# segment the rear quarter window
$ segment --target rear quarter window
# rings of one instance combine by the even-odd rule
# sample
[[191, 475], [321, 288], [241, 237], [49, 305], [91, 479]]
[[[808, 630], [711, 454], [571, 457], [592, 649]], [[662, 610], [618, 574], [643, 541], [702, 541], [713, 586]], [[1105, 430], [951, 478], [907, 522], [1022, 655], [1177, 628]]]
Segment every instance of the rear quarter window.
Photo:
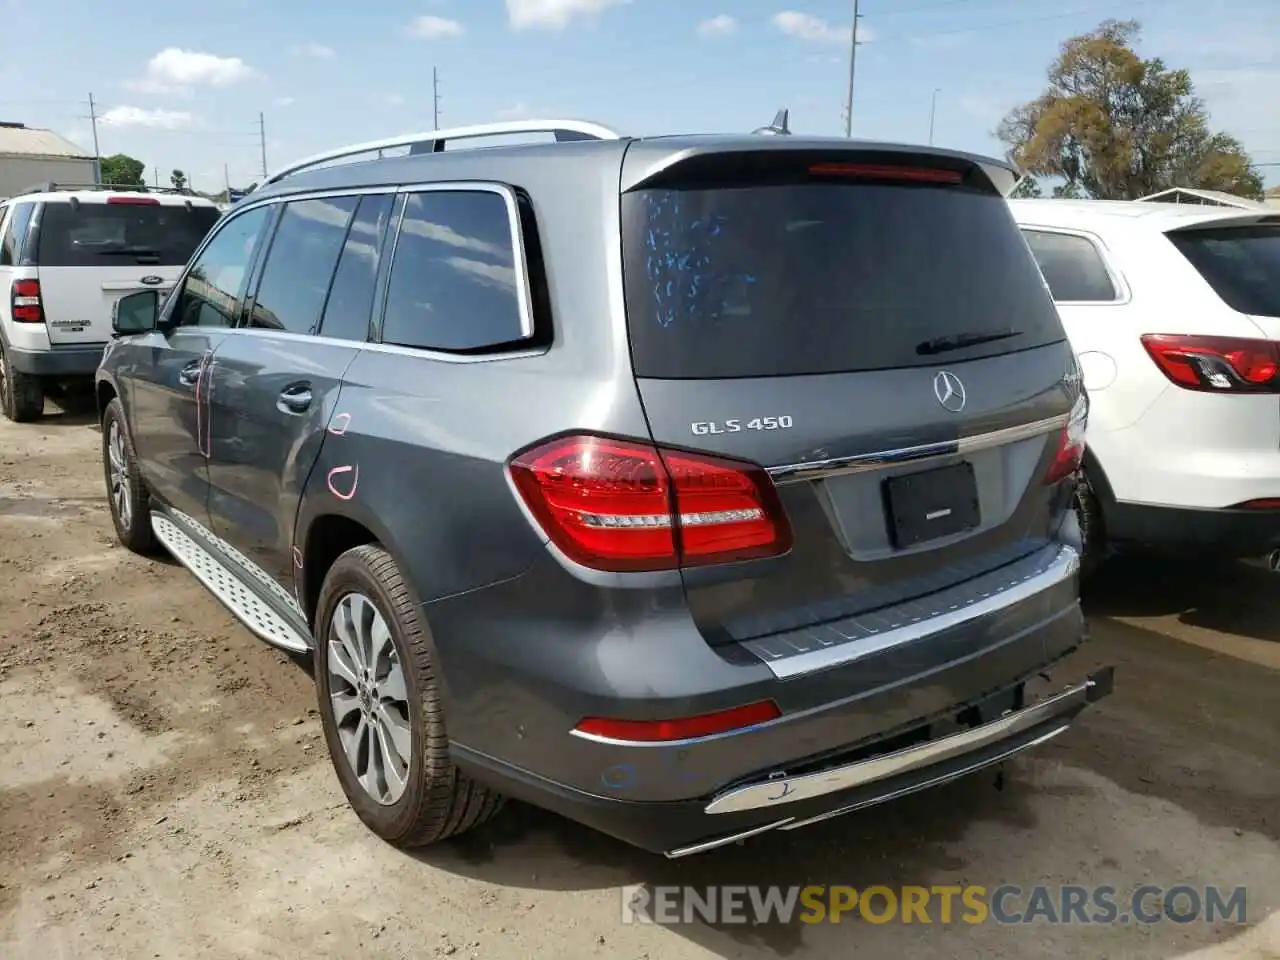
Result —
[[1113, 302], [1119, 299], [1119, 294], [1098, 248], [1090, 239], [1083, 236], [1027, 228], [1023, 232], [1056, 303], [1096, 303]]
[[635, 372], [641, 377], [694, 379], [834, 373], [933, 365], [941, 358], [926, 346], [942, 338], [976, 335], [993, 339], [943, 354], [949, 362], [968, 360], [1040, 346], [1065, 339], [1060, 321], [1033, 259], [1003, 199], [997, 195], [928, 185], [812, 183], [703, 189], [646, 189], [623, 196], [624, 285]]
[[183, 267], [220, 216], [217, 208], [203, 206], [122, 204], [46, 202], [39, 220], [37, 263], [41, 267], [126, 265], [137, 263]]
[[1280, 223], [1168, 233], [1170, 240], [1228, 306], [1241, 313], [1257, 316], [1280, 317]]
[[0, 241], [0, 266], [13, 266], [22, 264], [27, 242], [28, 230], [34, 209], [34, 203], [16, 203], [11, 206], [11, 214], [5, 227], [3, 237]]

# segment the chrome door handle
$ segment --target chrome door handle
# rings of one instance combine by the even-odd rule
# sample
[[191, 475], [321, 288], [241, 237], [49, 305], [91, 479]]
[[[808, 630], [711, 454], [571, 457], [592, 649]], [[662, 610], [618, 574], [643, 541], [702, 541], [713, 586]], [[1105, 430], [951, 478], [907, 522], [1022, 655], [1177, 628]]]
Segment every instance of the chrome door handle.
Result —
[[296, 413], [305, 412], [311, 405], [313, 396], [309, 386], [299, 385], [288, 388], [280, 393], [278, 400], [278, 405], [287, 412]]

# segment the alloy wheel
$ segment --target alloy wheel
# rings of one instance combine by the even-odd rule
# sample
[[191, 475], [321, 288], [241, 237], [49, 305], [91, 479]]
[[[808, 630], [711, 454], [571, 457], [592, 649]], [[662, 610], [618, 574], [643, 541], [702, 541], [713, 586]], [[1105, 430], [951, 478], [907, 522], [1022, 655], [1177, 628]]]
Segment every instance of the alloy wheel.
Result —
[[373, 602], [363, 594], [352, 592], [342, 597], [333, 613], [327, 652], [328, 688], [333, 721], [348, 764], [357, 781], [374, 801], [385, 806], [396, 803], [406, 790], [413, 752], [413, 740], [405, 675], [388, 624]]
[[123, 434], [118, 420], [112, 419], [109, 425], [107, 451], [108, 455], [110, 479], [109, 483], [111, 500], [122, 528], [127, 530], [131, 524], [133, 507], [130, 491], [130, 475]]

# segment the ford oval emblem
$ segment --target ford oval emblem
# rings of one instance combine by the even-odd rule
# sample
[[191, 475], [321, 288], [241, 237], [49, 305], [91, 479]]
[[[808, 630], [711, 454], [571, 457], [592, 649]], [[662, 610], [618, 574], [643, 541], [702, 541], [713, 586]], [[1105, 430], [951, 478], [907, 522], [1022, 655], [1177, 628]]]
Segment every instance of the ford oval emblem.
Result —
[[163, 278], [155, 275], [149, 275], [141, 278], [140, 283], [147, 285], [157, 285], [163, 283]]

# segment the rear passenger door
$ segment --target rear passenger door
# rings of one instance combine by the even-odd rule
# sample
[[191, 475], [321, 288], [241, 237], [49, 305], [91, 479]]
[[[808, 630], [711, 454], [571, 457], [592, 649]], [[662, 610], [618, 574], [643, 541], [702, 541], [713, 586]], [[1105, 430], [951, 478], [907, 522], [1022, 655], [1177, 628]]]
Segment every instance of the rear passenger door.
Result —
[[1022, 230], [1048, 286], [1081, 369], [1084, 385], [1093, 401], [1089, 426], [1092, 434], [1130, 425], [1112, 422], [1109, 403], [1105, 399], [1106, 391], [1115, 385], [1124, 366], [1137, 361], [1146, 363], [1139, 341], [1127, 328], [1125, 307], [1130, 299], [1119, 271], [1108, 262], [1110, 255], [1100, 238], [1085, 233], [1052, 228], [1024, 226]]
[[343, 373], [367, 338], [376, 277], [378, 250], [395, 200], [392, 193], [299, 200], [285, 204], [246, 315], [246, 325], [229, 337], [218, 353], [211, 378], [210, 511], [214, 532], [279, 584], [292, 585], [293, 529], [300, 495], [337, 408]]

